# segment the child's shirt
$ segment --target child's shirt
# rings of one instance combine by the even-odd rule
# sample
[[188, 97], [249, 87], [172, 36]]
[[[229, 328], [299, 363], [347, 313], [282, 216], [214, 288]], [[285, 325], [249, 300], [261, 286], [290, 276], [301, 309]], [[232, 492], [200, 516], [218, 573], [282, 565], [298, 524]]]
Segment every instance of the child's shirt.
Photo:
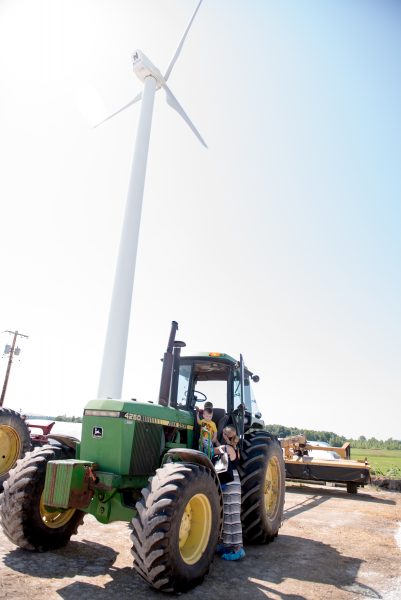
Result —
[[215, 434], [217, 435], [217, 429], [216, 425], [213, 421], [209, 420], [201, 419], [200, 422], [201, 431], [204, 438], [208, 439], [208, 434], [210, 434], [210, 439], [212, 440]]

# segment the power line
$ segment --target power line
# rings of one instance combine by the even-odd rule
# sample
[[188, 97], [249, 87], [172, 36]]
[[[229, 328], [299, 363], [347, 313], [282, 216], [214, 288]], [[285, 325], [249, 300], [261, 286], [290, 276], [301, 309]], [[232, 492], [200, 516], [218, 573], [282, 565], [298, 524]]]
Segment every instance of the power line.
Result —
[[9, 378], [11, 367], [13, 360], [14, 355], [19, 355], [19, 349], [16, 345], [17, 338], [20, 337], [28, 338], [29, 336], [19, 333], [17, 330], [15, 331], [6, 330], [5, 332], [13, 335], [13, 339], [11, 347], [7, 345], [5, 348], [5, 353], [9, 353], [8, 363], [6, 372], [2, 391], [0, 401], [0, 407], [3, 406], [5, 396]]

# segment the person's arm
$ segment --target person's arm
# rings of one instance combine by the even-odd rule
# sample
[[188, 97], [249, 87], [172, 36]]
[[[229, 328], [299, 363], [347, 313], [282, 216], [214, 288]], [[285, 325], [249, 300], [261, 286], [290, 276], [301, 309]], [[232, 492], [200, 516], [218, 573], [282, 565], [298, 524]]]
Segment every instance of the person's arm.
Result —
[[231, 461], [233, 461], [237, 458], [237, 454], [235, 449], [231, 446], [230, 445], [226, 445], [226, 447], [225, 447]]
[[196, 411], [196, 415], [197, 423], [200, 427], [201, 425], [201, 420], [199, 414], [199, 408], [197, 405], [195, 408]]
[[228, 445], [221, 445], [223, 446], [219, 446], [214, 449], [215, 454], [224, 454], [226, 451], [229, 456], [230, 460], [234, 461], [236, 458], [236, 453], [235, 449]]
[[217, 438], [217, 427], [215, 423], [213, 422], [214, 427], [213, 428], [212, 442], [215, 446], [219, 445], [219, 442]]

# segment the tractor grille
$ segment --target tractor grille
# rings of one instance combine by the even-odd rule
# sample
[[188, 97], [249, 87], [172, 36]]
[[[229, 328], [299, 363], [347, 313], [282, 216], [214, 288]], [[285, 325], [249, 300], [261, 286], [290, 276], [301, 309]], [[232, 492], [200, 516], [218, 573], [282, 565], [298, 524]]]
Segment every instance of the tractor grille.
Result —
[[149, 475], [154, 473], [155, 469], [159, 467], [161, 450], [162, 427], [160, 425], [144, 423], [136, 423], [132, 451], [130, 470], [130, 476]]

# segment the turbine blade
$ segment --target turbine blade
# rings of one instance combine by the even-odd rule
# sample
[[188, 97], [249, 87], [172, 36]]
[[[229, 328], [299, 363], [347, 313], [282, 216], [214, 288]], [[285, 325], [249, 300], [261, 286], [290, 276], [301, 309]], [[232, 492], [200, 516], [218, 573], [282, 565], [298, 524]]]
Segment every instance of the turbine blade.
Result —
[[207, 145], [198, 131], [180, 104], [167, 85], [163, 85], [164, 90], [165, 88], [167, 102], [184, 120], [202, 144], [207, 148]]
[[100, 122], [95, 125], [94, 128], [96, 128], [112, 118], [127, 108], [140, 100], [142, 96], [142, 92], [140, 92], [135, 98], [118, 110], [104, 119]]
[[176, 62], [182, 49], [184, 43], [190, 28], [203, 0], [200, 0], [193, 14], [185, 31], [169, 65], [164, 76], [165, 81], [167, 81]]

